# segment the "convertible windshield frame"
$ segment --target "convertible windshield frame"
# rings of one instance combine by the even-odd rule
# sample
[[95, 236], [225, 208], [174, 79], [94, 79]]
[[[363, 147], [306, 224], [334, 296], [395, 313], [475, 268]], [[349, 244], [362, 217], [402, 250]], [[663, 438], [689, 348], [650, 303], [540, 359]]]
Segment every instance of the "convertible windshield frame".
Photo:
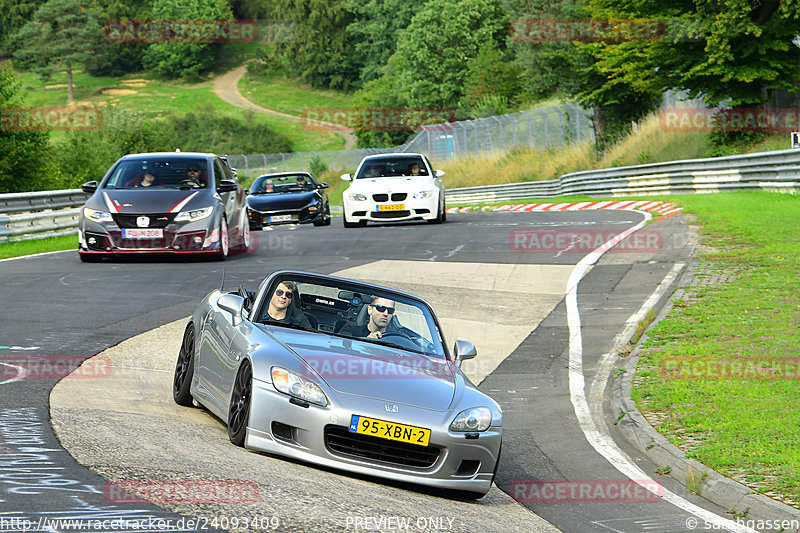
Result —
[[[374, 343], [387, 347], [397, 348], [421, 355], [447, 360], [451, 359], [438, 319], [430, 305], [416, 296], [380, 286], [365, 284], [334, 277], [321, 277], [304, 273], [277, 273], [264, 282], [256, 299], [252, 316], [254, 322], [275, 326], [292, 326], [282, 322], [265, 319], [271, 297], [282, 281], [292, 281], [295, 285], [293, 303], [294, 307], [302, 312], [301, 300], [303, 295], [312, 296], [336, 302], [340, 307], [348, 305], [348, 313], [369, 304], [370, 298], [376, 296], [393, 300], [397, 309], [395, 318], [403, 330], [408, 329], [432, 346], [432, 350], [424, 350], [422, 342], [416, 342], [420, 349], [414, 349], [392, 342], [387, 338], [386, 342], [374, 339], [351, 336], [337, 331], [310, 330], [321, 334]], [[350, 300], [340, 298], [341, 293], [350, 293]], [[399, 316], [412, 322], [408, 324], [401, 321]], [[416, 310], [417, 316], [411, 313], [411, 309]], [[295, 329], [309, 329], [304, 327]]]

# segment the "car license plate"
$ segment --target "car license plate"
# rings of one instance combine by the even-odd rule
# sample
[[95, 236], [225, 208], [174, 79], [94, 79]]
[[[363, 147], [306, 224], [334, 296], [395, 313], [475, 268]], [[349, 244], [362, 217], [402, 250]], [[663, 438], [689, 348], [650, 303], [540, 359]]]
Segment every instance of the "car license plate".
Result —
[[129, 239], [154, 239], [163, 238], [163, 229], [157, 228], [150, 228], [146, 229], [122, 229], [122, 237]]
[[405, 209], [404, 204], [391, 204], [387, 205], [377, 205], [377, 211], [400, 211]]
[[415, 427], [356, 415], [352, 415], [349, 431], [354, 433], [374, 436], [386, 439], [391, 440], [415, 444], [423, 446], [428, 446], [431, 433], [430, 429]]
[[293, 215], [277, 215], [273, 216], [270, 216], [269, 219], [270, 222], [279, 222], [292, 221], [293, 219]]

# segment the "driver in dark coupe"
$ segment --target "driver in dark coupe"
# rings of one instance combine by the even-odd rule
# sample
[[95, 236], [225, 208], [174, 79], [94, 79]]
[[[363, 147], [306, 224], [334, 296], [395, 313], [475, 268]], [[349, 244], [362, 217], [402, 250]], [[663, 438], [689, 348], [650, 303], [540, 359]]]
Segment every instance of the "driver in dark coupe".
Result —
[[395, 301], [380, 297], [373, 297], [371, 302], [368, 306], [367, 312], [369, 317], [368, 323], [360, 326], [348, 324], [342, 328], [341, 333], [348, 336], [374, 338], [381, 338], [393, 316], [395, 309]]

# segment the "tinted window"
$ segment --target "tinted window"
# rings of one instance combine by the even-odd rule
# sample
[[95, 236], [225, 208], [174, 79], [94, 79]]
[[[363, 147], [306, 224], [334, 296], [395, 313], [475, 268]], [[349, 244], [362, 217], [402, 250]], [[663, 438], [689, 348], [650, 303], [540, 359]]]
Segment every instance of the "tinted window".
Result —
[[104, 185], [105, 188], [136, 188], [149, 186], [158, 187], [181, 187], [190, 175], [195, 176], [203, 187], [206, 182], [208, 171], [207, 160], [199, 158], [195, 159], [184, 158], [155, 157], [146, 159], [134, 159], [121, 161]]
[[425, 176], [429, 174], [421, 156], [404, 156], [393, 158], [382, 158], [368, 159], [361, 167], [356, 177], [357, 179], [364, 178], [393, 177], [418, 175]]

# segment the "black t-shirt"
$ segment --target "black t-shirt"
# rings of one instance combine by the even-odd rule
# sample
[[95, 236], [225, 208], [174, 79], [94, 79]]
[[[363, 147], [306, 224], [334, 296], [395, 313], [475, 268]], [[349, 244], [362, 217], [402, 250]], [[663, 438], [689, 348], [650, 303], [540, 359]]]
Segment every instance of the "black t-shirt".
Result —
[[349, 324], [347, 324], [341, 328], [340, 332], [342, 335], [356, 337], [368, 337], [371, 332], [366, 324], [361, 326]]
[[266, 321], [271, 322], [275, 322], [291, 324], [304, 325], [302, 322], [293, 316], [288, 314], [282, 319], [278, 319], [274, 318], [267, 312], [265, 318]]

